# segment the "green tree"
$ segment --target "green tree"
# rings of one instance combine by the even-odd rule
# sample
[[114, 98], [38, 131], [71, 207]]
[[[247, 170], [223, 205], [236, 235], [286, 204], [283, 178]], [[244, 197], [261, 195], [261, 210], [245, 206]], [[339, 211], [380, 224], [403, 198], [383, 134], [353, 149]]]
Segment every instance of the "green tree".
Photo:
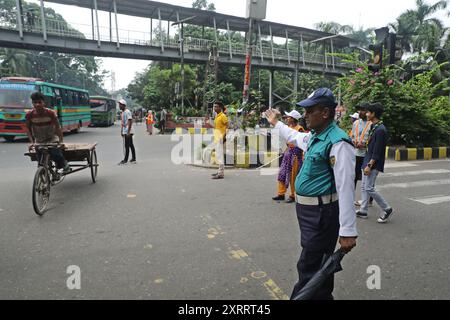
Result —
[[28, 76], [33, 67], [33, 62], [21, 50], [5, 48], [0, 48], [0, 65], [4, 70], [8, 70], [6, 75]]
[[332, 21], [328, 22], [319, 22], [313, 25], [318, 30], [329, 33], [340, 34], [347, 34], [352, 32], [353, 31], [353, 27], [349, 25], [342, 25], [336, 22]]
[[[34, 52], [16, 49], [1, 48], [0, 51], [0, 67], [8, 73], [4, 75], [17, 76], [23, 76], [41, 78], [47, 81], [58, 82], [71, 86], [82, 87], [88, 90], [93, 94], [107, 94], [103, 87], [103, 82], [106, 76], [106, 72], [101, 72], [101, 60], [93, 57], [80, 56], [68, 54], [61, 54], [53, 52]], [[0, 0], [0, 13], [2, 21], [15, 27], [16, 23], [16, 1], [12, 0]], [[79, 37], [85, 38], [82, 33], [74, 29], [64, 20], [62, 16], [50, 8], [45, 8], [44, 14], [47, 19], [58, 21], [60, 28], [64, 29]], [[35, 15], [40, 16], [40, 7], [35, 3], [30, 3], [23, 0], [22, 5], [23, 12], [33, 12]], [[57, 79], [55, 79], [55, 63], [56, 61]]]
[[354, 112], [356, 105], [365, 102], [381, 102], [385, 108], [383, 119], [388, 128], [390, 136], [390, 143], [395, 145], [418, 146], [422, 145], [433, 146], [450, 143], [450, 133], [448, 124], [444, 120], [449, 118], [448, 107], [441, 109], [445, 104], [450, 105], [448, 78], [438, 83], [433, 82], [433, 78], [442, 66], [435, 64], [430, 64], [429, 70], [415, 75], [407, 80], [403, 78], [404, 68], [395, 65], [384, 68], [381, 72], [375, 74], [368, 69], [367, 63], [359, 61], [356, 56], [348, 55], [347, 60], [359, 67], [347, 75], [339, 79], [343, 102], [349, 112]]
[[[181, 66], [178, 64], [173, 64], [172, 68], [165, 68], [155, 63], [142, 73], [138, 73], [136, 77], [128, 87], [131, 97], [146, 106], [154, 106], [160, 108], [164, 107], [169, 108], [174, 106], [180, 100], [180, 95], [176, 93], [176, 84], [181, 82]], [[194, 89], [197, 87], [196, 76], [195, 70], [188, 65], [185, 65], [185, 97], [189, 104], [193, 104], [195, 97]]]
[[439, 45], [446, 32], [446, 30], [443, 25], [442, 21], [437, 18], [433, 17], [435, 13], [447, 7], [447, 1], [443, 0], [438, 2], [433, 5], [430, 5], [423, 0], [416, 0], [416, 8], [406, 11], [397, 18], [397, 22], [391, 25], [401, 38], [402, 47], [410, 52], [419, 52], [434, 51]]
[[216, 9], [214, 3], [209, 3], [209, 1], [207, 0], [195, 0], [192, 4], [192, 8], [197, 9], [212, 11], [215, 11]]

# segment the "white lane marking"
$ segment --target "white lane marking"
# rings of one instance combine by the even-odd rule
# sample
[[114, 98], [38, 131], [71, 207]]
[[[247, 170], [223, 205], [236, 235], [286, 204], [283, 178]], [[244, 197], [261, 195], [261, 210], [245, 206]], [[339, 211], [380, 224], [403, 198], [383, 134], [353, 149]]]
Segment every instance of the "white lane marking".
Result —
[[446, 162], [450, 162], [450, 159], [442, 159], [438, 160], [424, 160], [412, 162], [411, 163], [419, 165], [423, 164], [432, 163]]
[[402, 162], [390, 162], [385, 164], [385, 168], [395, 168], [412, 167], [416, 167], [419, 165], [410, 163]]
[[385, 173], [380, 175], [380, 177], [394, 177], [409, 176], [413, 176], [429, 174], [443, 174], [450, 173], [450, 170], [444, 169], [433, 169], [431, 170], [425, 170], [409, 171], [399, 172]]
[[408, 198], [411, 200], [427, 205], [437, 204], [446, 202], [450, 202], [450, 196], [444, 196], [440, 195], [438, 196], [434, 196], [419, 198]]
[[404, 189], [417, 187], [434, 186], [445, 185], [450, 184], [450, 179], [444, 179], [442, 180], [421, 181], [416, 181], [404, 183], [396, 183], [381, 185], [382, 186], [377, 185], [376, 189], [398, 188], [402, 188]]
[[273, 176], [278, 175], [279, 169], [280, 168], [264, 168], [259, 170], [262, 177], [263, 176]]

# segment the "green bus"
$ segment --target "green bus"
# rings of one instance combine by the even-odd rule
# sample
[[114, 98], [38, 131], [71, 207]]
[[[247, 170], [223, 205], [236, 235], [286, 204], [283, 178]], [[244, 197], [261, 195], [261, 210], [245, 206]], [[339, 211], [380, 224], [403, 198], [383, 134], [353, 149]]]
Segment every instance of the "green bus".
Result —
[[91, 108], [91, 118], [92, 116], [91, 125], [94, 126], [109, 126], [114, 125], [116, 115], [117, 105], [117, 101], [113, 99], [103, 96], [91, 96], [89, 101]]
[[22, 77], [6, 77], [0, 79], [0, 136], [9, 141], [13, 141], [15, 137], [26, 137], [25, 122], [25, 116], [27, 112], [32, 110], [33, 108], [30, 96], [34, 92], [39, 91], [44, 94], [47, 108], [54, 110], [57, 113], [63, 132], [78, 132], [80, 128], [89, 126], [91, 122], [91, 111], [89, 103], [89, 95], [88, 91], [82, 89], [46, 82], [41, 79]]

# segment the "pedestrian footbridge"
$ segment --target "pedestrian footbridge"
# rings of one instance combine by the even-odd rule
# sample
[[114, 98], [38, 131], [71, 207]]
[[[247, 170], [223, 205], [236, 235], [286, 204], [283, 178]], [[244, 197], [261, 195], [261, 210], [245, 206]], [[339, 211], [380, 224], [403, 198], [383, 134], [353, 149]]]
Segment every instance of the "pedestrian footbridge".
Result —
[[[56, 1], [41, 1], [41, 12], [31, 15], [18, 8], [15, 19], [11, 19], [11, 14], [3, 12], [0, 16], [0, 46], [33, 50], [62, 52], [84, 55], [178, 62], [182, 55], [186, 63], [206, 63], [213, 49], [218, 55], [219, 64], [238, 65], [245, 65], [246, 45], [243, 41], [239, 42], [232, 38], [232, 32], [245, 32], [248, 27], [248, 19], [202, 10], [181, 7], [153, 1], [135, 0], [118, 1], [114, 0], [58, 0]], [[323, 73], [330, 75], [340, 75], [351, 67], [332, 54], [344, 50], [350, 46], [351, 39], [314, 30], [264, 21], [259, 21], [255, 25], [252, 65], [266, 69]], [[92, 21], [65, 22], [48, 18], [44, 13], [44, 2], [53, 2], [66, 5], [74, 5], [91, 10]], [[117, 14], [122, 14], [149, 19], [149, 30], [130, 30], [121, 28], [118, 24]], [[171, 23], [182, 25], [182, 21], [188, 19], [190, 25], [201, 27], [204, 35], [205, 27], [214, 30], [214, 36], [210, 39], [202, 37], [197, 38], [187, 35], [183, 36], [180, 27], [173, 27], [171, 36]], [[109, 26], [99, 26], [98, 11], [109, 11]], [[274, 44], [273, 37], [285, 38], [285, 45]], [[167, 25], [167, 29], [162, 28]]]

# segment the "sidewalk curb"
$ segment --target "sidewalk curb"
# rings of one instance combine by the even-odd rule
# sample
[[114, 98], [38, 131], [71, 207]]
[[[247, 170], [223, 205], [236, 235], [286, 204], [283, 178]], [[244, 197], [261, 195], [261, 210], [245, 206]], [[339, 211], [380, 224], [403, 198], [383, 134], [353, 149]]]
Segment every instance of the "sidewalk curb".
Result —
[[450, 158], [450, 147], [442, 147], [408, 148], [404, 148], [386, 147], [386, 159], [391, 159], [397, 161], [405, 161], [422, 160], [441, 159]]

